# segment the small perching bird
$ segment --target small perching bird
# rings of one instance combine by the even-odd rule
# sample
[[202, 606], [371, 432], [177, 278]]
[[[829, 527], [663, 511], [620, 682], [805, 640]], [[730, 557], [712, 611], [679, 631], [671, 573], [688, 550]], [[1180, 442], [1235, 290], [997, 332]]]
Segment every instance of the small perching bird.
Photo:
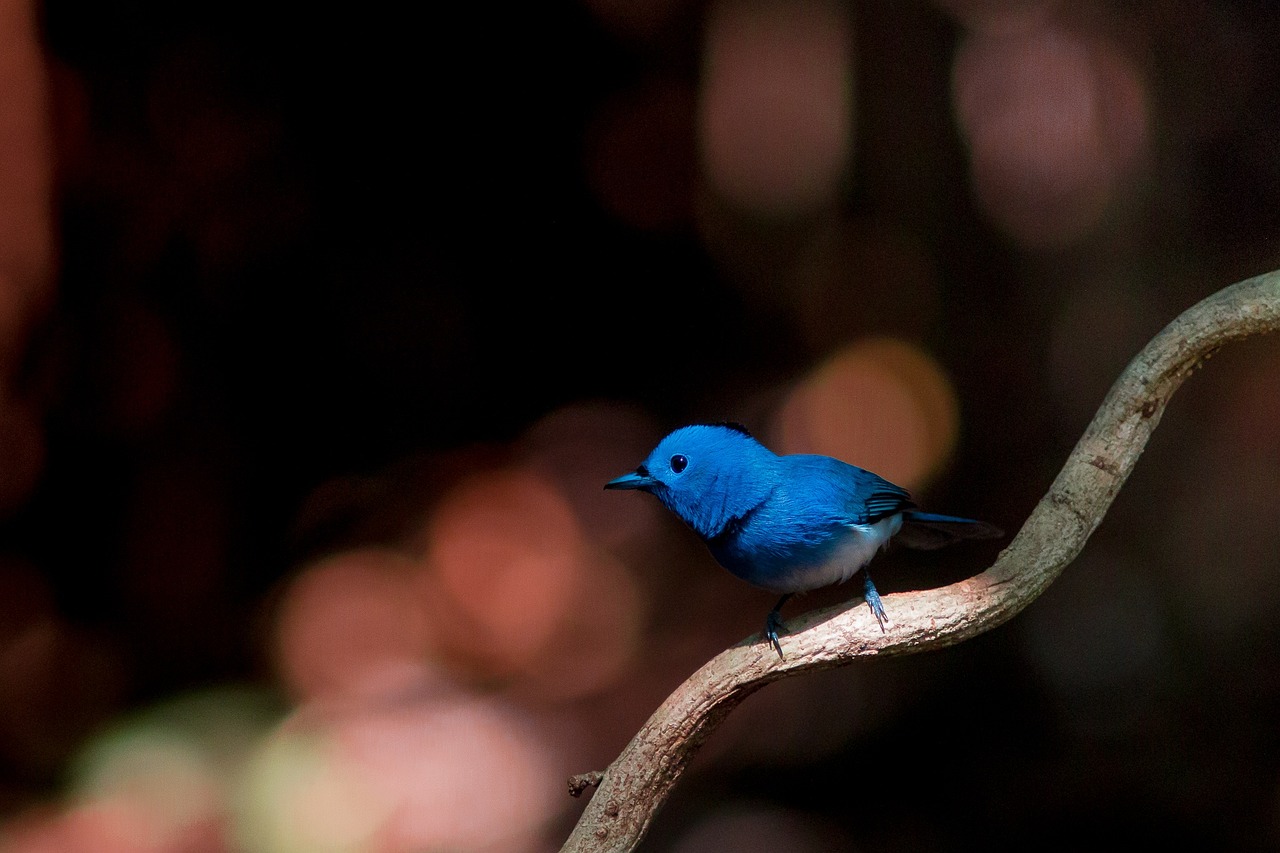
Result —
[[878, 593], [865, 567], [891, 539], [914, 549], [935, 549], [963, 539], [989, 539], [1004, 535], [996, 526], [970, 519], [919, 512], [907, 491], [871, 472], [827, 456], [806, 454], [777, 455], [759, 443], [740, 424], [722, 423], [681, 427], [664, 437], [637, 470], [607, 482], [605, 489], [637, 489], [649, 492], [685, 522], [705, 541], [716, 560], [734, 575], [754, 585], [783, 594], [766, 618], [764, 637], [782, 657], [780, 609], [793, 594], [843, 582], [862, 569], [865, 599], [883, 631], [890, 623]]

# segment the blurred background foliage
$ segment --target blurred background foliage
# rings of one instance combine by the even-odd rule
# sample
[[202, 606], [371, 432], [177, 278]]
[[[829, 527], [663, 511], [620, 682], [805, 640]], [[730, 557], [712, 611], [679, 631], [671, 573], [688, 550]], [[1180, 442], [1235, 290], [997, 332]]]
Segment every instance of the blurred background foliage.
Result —
[[[909, 486], [925, 506], [1019, 528], [1128, 358], [1183, 307], [1233, 281], [1280, 266], [1280, 8], [1247, 0], [1071, 3], [1028, 0], [554, 0], [548, 3], [320, 6], [289, 1], [0, 0], [0, 849], [6, 853], [555, 851], [582, 807], [564, 792], [568, 774], [603, 768], [667, 693], [714, 652], [756, 631], [773, 597], [738, 583], [648, 497], [601, 493], [669, 428], [693, 420], [741, 420], [776, 450], [835, 454]], [[1178, 395], [1139, 467], [1080, 559], [1025, 615], [977, 640], [934, 655], [866, 664], [777, 684], [751, 698], [706, 745], [644, 846], [655, 851], [1118, 849], [1134, 837], [1204, 849], [1274, 849], [1280, 839], [1280, 342], [1261, 340], [1224, 350]], [[952, 582], [983, 569], [998, 545], [885, 557], [876, 581], [889, 594]], [[796, 600], [795, 611], [857, 596], [843, 587]]]

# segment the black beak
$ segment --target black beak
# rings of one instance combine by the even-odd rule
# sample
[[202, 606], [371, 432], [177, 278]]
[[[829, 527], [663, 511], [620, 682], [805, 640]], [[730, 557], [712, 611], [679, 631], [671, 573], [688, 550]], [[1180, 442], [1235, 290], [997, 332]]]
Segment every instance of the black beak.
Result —
[[642, 466], [637, 470], [614, 479], [605, 484], [604, 489], [609, 490], [624, 490], [647, 489], [657, 485], [658, 481], [651, 477], [646, 469]]

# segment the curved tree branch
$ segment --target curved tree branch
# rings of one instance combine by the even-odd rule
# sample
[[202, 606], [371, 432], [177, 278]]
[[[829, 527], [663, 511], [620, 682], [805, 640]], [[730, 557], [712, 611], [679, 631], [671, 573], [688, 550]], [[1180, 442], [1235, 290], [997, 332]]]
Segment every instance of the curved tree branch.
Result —
[[1230, 341], [1280, 329], [1280, 270], [1231, 285], [1187, 310], [1164, 329], [1137, 355], [1120, 376], [1049, 490], [1008, 547], [987, 570], [972, 578], [940, 589], [886, 596], [896, 624], [883, 634], [860, 600], [793, 618], [782, 661], [758, 636], [744, 640], [710, 660], [667, 698], [608, 769], [561, 853], [631, 851], [645, 835], [654, 816], [704, 740], [743, 699], [768, 683], [803, 672], [833, 668], [865, 656], [909, 654], [958, 643], [1006, 622], [1037, 598], [1083, 548], [1136, 463], [1173, 393], [1203, 360]]

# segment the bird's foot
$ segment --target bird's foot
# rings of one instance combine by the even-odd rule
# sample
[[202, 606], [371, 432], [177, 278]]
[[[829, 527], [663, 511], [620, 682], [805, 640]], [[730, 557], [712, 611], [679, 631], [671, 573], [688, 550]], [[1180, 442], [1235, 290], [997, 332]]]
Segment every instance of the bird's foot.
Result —
[[779, 633], [786, 633], [786, 628], [782, 621], [778, 610], [775, 609], [768, 614], [764, 631], [764, 636], [766, 640], [776, 651], [780, 659], [785, 659], [779, 640]]
[[781, 647], [779, 639], [779, 633], [786, 633], [786, 629], [781, 619], [780, 609], [793, 594], [787, 593], [782, 596], [767, 616], [764, 633], [764, 637], [777, 653], [780, 659], [785, 659]]
[[864, 570], [864, 598], [876, 619], [882, 631], [885, 632], [892, 624], [885, 611], [879, 594], [868, 573]]

